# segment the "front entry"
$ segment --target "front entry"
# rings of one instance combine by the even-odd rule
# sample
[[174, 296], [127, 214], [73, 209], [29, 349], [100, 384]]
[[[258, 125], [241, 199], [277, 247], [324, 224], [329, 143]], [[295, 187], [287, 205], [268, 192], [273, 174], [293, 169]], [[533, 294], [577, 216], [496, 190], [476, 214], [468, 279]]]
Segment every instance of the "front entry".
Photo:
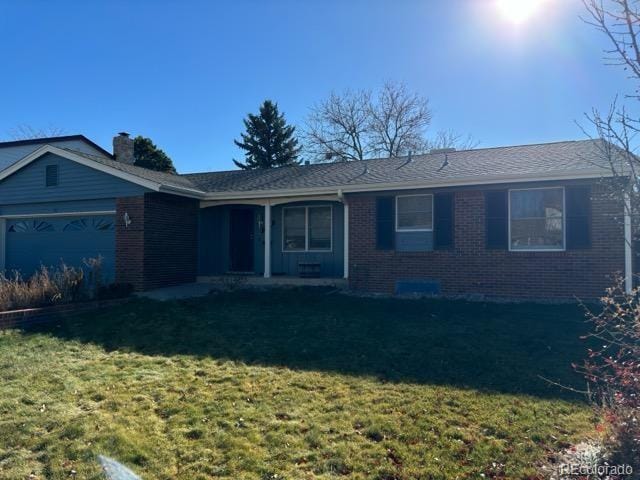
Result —
[[254, 213], [253, 209], [232, 209], [230, 213], [230, 237], [229, 241], [230, 255], [230, 270], [234, 272], [254, 272]]

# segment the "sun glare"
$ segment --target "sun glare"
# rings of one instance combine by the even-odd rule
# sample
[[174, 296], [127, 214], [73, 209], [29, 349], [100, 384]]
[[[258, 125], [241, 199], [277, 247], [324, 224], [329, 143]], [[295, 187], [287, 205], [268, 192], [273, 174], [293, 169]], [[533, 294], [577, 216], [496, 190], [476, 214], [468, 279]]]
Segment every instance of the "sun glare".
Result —
[[522, 24], [531, 18], [539, 12], [546, 1], [544, 0], [496, 0], [496, 6], [501, 15], [507, 20], [515, 24]]

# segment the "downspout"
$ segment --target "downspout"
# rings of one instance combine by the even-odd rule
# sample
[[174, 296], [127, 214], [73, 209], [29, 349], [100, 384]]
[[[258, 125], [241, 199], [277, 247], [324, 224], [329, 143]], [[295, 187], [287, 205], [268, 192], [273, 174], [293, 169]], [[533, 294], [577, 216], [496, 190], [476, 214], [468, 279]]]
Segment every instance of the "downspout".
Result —
[[633, 288], [633, 262], [632, 239], [631, 208], [630, 194], [624, 192], [624, 229], [625, 251], [625, 292], [628, 294], [632, 292]]
[[349, 276], [349, 210], [349, 206], [344, 196], [343, 192], [340, 188], [338, 191], [338, 197], [343, 205], [343, 278], [348, 280]]

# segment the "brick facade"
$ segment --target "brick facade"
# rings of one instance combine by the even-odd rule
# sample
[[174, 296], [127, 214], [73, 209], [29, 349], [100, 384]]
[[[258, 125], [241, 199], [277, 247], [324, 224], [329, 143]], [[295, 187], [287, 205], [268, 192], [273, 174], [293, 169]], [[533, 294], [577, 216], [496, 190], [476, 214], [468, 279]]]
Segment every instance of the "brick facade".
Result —
[[[184, 283], [194, 282], [197, 274], [198, 236], [198, 217], [199, 205], [197, 200], [159, 193], [148, 193], [142, 196], [118, 198], [117, 202], [116, 215], [116, 282], [131, 283], [139, 291]], [[127, 227], [124, 221], [125, 212], [130, 216], [131, 224]]]
[[[480, 295], [496, 297], [551, 299], [572, 298], [598, 298], [611, 283], [612, 274], [624, 269], [624, 242], [622, 222], [623, 211], [622, 204], [608, 195], [604, 186], [596, 183], [592, 186], [591, 223], [592, 244], [588, 249], [557, 252], [511, 252], [507, 250], [486, 250], [485, 245], [485, 214], [484, 191], [479, 187], [454, 190], [454, 249], [423, 252], [399, 252], [391, 250], [376, 250], [376, 193], [348, 195], [350, 214], [350, 287], [355, 290], [393, 294], [396, 282], [403, 279], [426, 279], [439, 281], [443, 295]], [[377, 195], [392, 195], [410, 192], [382, 192]], [[412, 193], [431, 193], [434, 191], [413, 191]]]
[[[144, 204], [144, 195], [134, 197], [122, 197], [117, 199], [116, 206], [116, 253], [115, 264], [116, 272], [115, 276], [118, 283], [128, 283], [134, 286], [134, 290], [144, 290], [144, 215], [145, 211]], [[125, 226], [124, 217], [126, 212], [132, 221], [129, 226]]]

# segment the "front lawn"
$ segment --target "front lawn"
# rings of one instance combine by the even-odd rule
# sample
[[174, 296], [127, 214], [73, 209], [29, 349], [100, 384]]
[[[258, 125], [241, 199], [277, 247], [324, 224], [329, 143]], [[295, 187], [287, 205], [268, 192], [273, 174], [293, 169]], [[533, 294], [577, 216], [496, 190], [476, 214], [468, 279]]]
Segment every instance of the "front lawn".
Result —
[[101, 453], [126, 463], [145, 479], [313, 479], [318, 478], [407, 479], [502, 478], [537, 478], [535, 466], [547, 453], [593, 433], [595, 420], [582, 399], [539, 378], [546, 377], [567, 386], [582, 386], [569, 365], [583, 357], [585, 347], [578, 338], [587, 326], [576, 306], [507, 305], [445, 301], [354, 298], [319, 290], [277, 290], [269, 292], [234, 292], [185, 301], [161, 303], [141, 299], [121, 307], [85, 315], [29, 331], [0, 332], [0, 479], [69, 479], [101, 478], [94, 458]]

